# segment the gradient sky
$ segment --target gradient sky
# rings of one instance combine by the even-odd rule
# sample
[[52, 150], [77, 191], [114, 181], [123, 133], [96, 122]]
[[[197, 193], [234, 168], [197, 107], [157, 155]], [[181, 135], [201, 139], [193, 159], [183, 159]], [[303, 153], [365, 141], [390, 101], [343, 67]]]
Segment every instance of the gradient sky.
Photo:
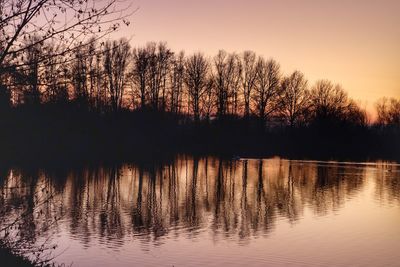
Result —
[[343, 0], [333, 1], [321, 0], [317, 1], [281, 0], [272, 1], [262, 0], [204, 0], [200, 1], [190, 0], [136, 0], [132, 3], [140, 9], [131, 18], [132, 25], [117, 34], [132, 38], [132, 46], [140, 46], [149, 41], [166, 41], [174, 51], [184, 50], [188, 53], [200, 51], [213, 57], [220, 48], [230, 52], [241, 52], [245, 50], [251, 50], [268, 58], [272, 57], [280, 62], [283, 72], [288, 73], [297, 69], [303, 72], [311, 83], [318, 79], [328, 79], [340, 84], [348, 91], [349, 95], [371, 110], [375, 101], [382, 97], [400, 97], [400, 0]]

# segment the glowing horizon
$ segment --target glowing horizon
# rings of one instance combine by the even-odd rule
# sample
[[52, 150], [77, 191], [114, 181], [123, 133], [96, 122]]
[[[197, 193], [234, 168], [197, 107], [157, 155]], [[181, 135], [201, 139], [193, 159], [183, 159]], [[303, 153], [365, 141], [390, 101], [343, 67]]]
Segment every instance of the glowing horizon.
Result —
[[271, 57], [279, 61], [284, 75], [299, 69], [308, 78], [310, 86], [318, 79], [328, 79], [343, 86], [350, 96], [373, 113], [374, 104], [380, 97], [400, 97], [400, 26], [400, 17], [397, 13], [400, 9], [400, 1], [391, 0], [381, 1], [306, 1], [265, 1], [257, 0], [243, 1], [237, 0], [229, 1], [216, 1], [172, 0], [168, 1], [146, 0], [133, 1], [139, 9], [131, 19], [131, 26], [124, 28], [114, 36], [131, 38], [132, 46], [141, 46], [150, 41], [164, 41], [176, 52], [184, 50], [188, 53], [199, 51], [213, 57], [220, 49], [239, 53], [245, 50], [251, 50], [267, 58]]

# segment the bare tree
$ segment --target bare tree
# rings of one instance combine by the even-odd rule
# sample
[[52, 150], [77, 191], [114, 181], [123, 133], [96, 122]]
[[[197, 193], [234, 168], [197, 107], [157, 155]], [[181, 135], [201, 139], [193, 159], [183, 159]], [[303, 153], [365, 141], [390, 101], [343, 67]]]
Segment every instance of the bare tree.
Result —
[[147, 47], [140, 48], [134, 49], [133, 54], [133, 68], [131, 77], [132, 77], [134, 85], [136, 86], [137, 92], [140, 99], [140, 104], [141, 108], [145, 108], [148, 95], [147, 89], [148, 81], [148, 77], [150, 57]]
[[196, 53], [187, 58], [185, 66], [185, 81], [187, 88], [189, 98], [188, 100], [192, 109], [193, 114], [196, 121], [199, 121], [200, 117], [200, 101], [202, 97], [206, 90], [208, 83], [207, 77], [209, 68], [209, 64], [207, 60], [204, 55], [200, 53]]
[[377, 115], [377, 123], [382, 126], [393, 125], [395, 125], [400, 126], [400, 100], [393, 98], [389, 99], [385, 98], [381, 98], [383, 99], [378, 100], [376, 104]]
[[390, 110], [389, 108], [390, 120], [391, 124], [393, 124], [399, 126], [400, 126], [400, 100], [398, 99], [392, 98], [390, 101]]
[[[65, 64], [73, 60], [78, 50], [86, 45], [88, 37], [97, 40], [119, 28], [123, 24], [129, 25], [128, 17], [134, 12], [130, 3], [124, 0], [107, 0], [103, 1], [87, 0], [83, 1], [78, 0], [0, 0], [0, 77], [6, 75], [17, 76], [30, 69], [34, 72], [35, 67], [25, 60], [25, 53], [31, 53], [37, 46], [43, 46], [47, 43], [53, 43], [58, 46], [49, 53], [44, 53], [37, 59], [35, 64], [47, 67], [52, 57], [62, 56], [58, 59], [63, 60]], [[37, 93], [42, 89], [39, 85], [36, 96], [32, 95], [33, 91], [24, 91], [26, 97], [37, 102]], [[19, 92], [12, 92], [14, 103], [19, 101]], [[20, 89], [13, 84], [9, 84], [7, 88]], [[16, 77], [15, 80], [19, 81], [27, 77]], [[38, 70], [39, 75], [44, 71]]]
[[166, 43], [159, 43], [158, 48], [158, 56], [159, 72], [159, 76], [161, 91], [161, 110], [164, 111], [166, 110], [167, 98], [168, 95], [167, 88], [168, 72], [169, 74], [171, 64], [171, 60], [175, 54], [167, 47]]
[[355, 100], [349, 99], [349, 104], [346, 110], [345, 117], [345, 122], [353, 126], [364, 127], [365, 127], [370, 123], [369, 120], [367, 112], [365, 108], [359, 107], [361, 106], [354, 101]]
[[214, 80], [212, 77], [208, 77], [207, 82], [205, 89], [205, 91], [201, 98], [201, 114], [203, 114], [206, 120], [209, 120], [211, 116], [214, 111], [217, 101], [217, 94], [215, 93], [214, 86]]
[[111, 106], [113, 111], [117, 111], [121, 109], [123, 101], [124, 91], [126, 83], [127, 70], [131, 53], [131, 48], [128, 41], [125, 39], [121, 39], [118, 41], [106, 42], [105, 46], [104, 55], [104, 69], [107, 77], [109, 94], [110, 96]]
[[229, 91], [228, 83], [228, 79], [229, 72], [227, 62], [227, 55], [226, 51], [220, 50], [214, 59], [214, 65], [215, 73], [213, 73], [214, 79], [214, 84], [216, 89], [217, 99], [217, 114], [219, 118], [225, 115], [227, 107], [227, 102]]
[[254, 88], [257, 75], [256, 68], [256, 56], [254, 52], [250, 51], [246, 51], [243, 53], [242, 60], [242, 87], [243, 91], [244, 109], [244, 114], [247, 118], [250, 114], [250, 103], [252, 92]]
[[166, 45], [165, 43], [159, 43], [158, 45], [155, 43], [148, 43], [149, 63], [149, 88], [150, 98], [151, 104], [153, 109], [157, 110], [160, 108], [159, 103], [161, 99], [161, 108], [164, 109], [166, 98], [166, 87], [167, 75], [169, 70], [170, 60], [173, 55], [171, 51]]
[[242, 78], [243, 66], [239, 56], [236, 54], [231, 54], [230, 57], [230, 61], [232, 61], [234, 65], [234, 69], [233, 74], [231, 77], [230, 85], [231, 89], [231, 101], [230, 105], [231, 107], [231, 114], [236, 115], [238, 115], [240, 102], [240, 89], [242, 81]]
[[[69, 98], [68, 92], [66, 84], [61, 79], [66, 76], [67, 68], [62, 65], [61, 63], [63, 60], [61, 56], [53, 56], [55, 57], [50, 57], [45, 61], [43, 65], [44, 73], [44, 92], [46, 101], [53, 103], [65, 103]], [[52, 43], [49, 43], [41, 50], [47, 53], [54, 54], [54, 50], [56, 49], [56, 45]]]
[[[42, 45], [38, 43], [34, 45], [28, 45], [28, 49], [24, 52], [25, 58], [25, 63], [30, 67], [24, 71], [26, 72], [25, 76], [20, 77], [25, 80], [25, 83], [28, 87], [24, 89], [24, 104], [31, 104], [35, 105], [40, 103], [41, 99], [41, 93], [39, 88], [40, 78], [39, 67], [40, 61], [42, 54]], [[35, 38], [29, 43], [36, 43], [36, 38]]]
[[[14, 58], [30, 47], [51, 39], [65, 44], [63, 53], [70, 51], [79, 46], [86, 36], [96, 33], [102, 35], [112, 32], [120, 27], [120, 21], [129, 24], [125, 17], [130, 16], [130, 4], [121, 4], [121, 1], [114, 0], [100, 1], [88, 0], [84, 1], [76, 0], [2, 0], [0, 6], [0, 66], [3, 66], [3, 64], [8, 57]], [[32, 39], [35, 34], [36, 38], [35, 41], [30, 43], [24, 41]]]
[[95, 110], [102, 111], [106, 105], [107, 101], [107, 92], [105, 84], [105, 74], [103, 69], [104, 53], [98, 48], [97, 43], [92, 41], [89, 45], [89, 54], [90, 52], [89, 59], [90, 65], [89, 69], [90, 77], [91, 89], [94, 95], [92, 100]]
[[350, 103], [347, 93], [344, 91], [340, 85], [333, 85], [330, 81], [326, 80], [318, 80], [314, 86], [311, 91], [311, 104], [315, 119], [319, 120], [334, 119], [342, 119], [345, 115]]
[[171, 63], [171, 67], [169, 75], [170, 77], [170, 111], [176, 114], [180, 113], [182, 104], [183, 88], [184, 84], [185, 66], [185, 58], [184, 53], [182, 50], [179, 54], [174, 57]]
[[221, 117], [227, 114], [230, 106], [236, 106], [232, 109], [237, 109], [237, 105], [238, 97], [237, 93], [240, 80], [241, 70], [241, 64], [238, 63], [238, 57], [234, 54], [228, 54], [224, 51], [220, 50], [217, 55], [214, 59], [214, 70], [215, 70], [213, 74], [217, 97], [217, 115]]
[[309, 99], [310, 95], [307, 86], [307, 81], [302, 73], [298, 71], [294, 71], [290, 76], [284, 77], [281, 82], [282, 94], [280, 98], [280, 113], [283, 118], [287, 124], [291, 127], [298, 125], [304, 118], [305, 113], [309, 107], [310, 103]]
[[280, 91], [279, 85], [280, 77], [280, 66], [275, 60], [271, 59], [267, 61], [261, 57], [259, 57], [256, 67], [256, 79], [255, 88], [253, 96], [254, 105], [256, 113], [260, 119], [265, 120], [267, 116], [276, 110], [278, 106], [277, 102]]
[[85, 106], [89, 103], [88, 86], [88, 65], [86, 61], [85, 52], [83, 48], [78, 48], [80, 49], [75, 50], [75, 57], [72, 63], [71, 74], [71, 78], [73, 86], [75, 99], [80, 105]]
[[87, 48], [87, 55], [88, 73], [89, 79], [88, 84], [89, 82], [88, 89], [88, 93], [90, 101], [90, 106], [92, 107], [96, 107], [97, 101], [96, 93], [97, 93], [96, 87], [97, 77], [98, 67], [96, 64], [96, 62], [97, 44], [95, 40], [91, 39], [88, 43]]
[[387, 125], [390, 120], [389, 116], [388, 107], [388, 99], [386, 98], [381, 98], [376, 102], [375, 106], [377, 113], [377, 123], [382, 126]]

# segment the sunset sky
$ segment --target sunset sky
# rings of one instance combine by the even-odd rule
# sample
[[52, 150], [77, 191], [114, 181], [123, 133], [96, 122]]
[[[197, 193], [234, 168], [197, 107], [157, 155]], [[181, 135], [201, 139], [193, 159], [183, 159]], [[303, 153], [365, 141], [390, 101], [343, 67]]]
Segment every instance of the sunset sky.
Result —
[[382, 97], [400, 97], [400, 0], [341, 0], [337, 1], [311, 0], [298, 1], [280, 0], [273, 1], [259, 0], [137, 0], [132, 2], [140, 9], [131, 17], [131, 26], [120, 31], [118, 35], [132, 38], [132, 46], [140, 46], [149, 41], [166, 41], [174, 51], [184, 50], [188, 53], [200, 51], [212, 57], [220, 48], [230, 52], [241, 52], [245, 50], [251, 50], [268, 58], [272, 57], [280, 62], [283, 72], [287, 73], [297, 69], [302, 71], [312, 84], [316, 79], [328, 79], [341, 84], [352, 97], [371, 110], [375, 101]]

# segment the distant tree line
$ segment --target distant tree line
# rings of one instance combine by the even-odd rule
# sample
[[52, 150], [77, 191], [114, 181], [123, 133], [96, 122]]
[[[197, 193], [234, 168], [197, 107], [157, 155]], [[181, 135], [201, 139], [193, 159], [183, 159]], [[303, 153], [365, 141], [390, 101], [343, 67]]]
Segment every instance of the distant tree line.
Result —
[[175, 53], [163, 42], [157, 43], [151, 42], [143, 46], [132, 48], [128, 39], [101, 41], [93, 37], [71, 51], [58, 47], [55, 41], [36, 42], [29, 39], [32, 44], [9, 63], [3, 63], [0, 78], [0, 126], [3, 130], [0, 139], [3, 160], [29, 158], [38, 159], [38, 150], [47, 161], [48, 155], [61, 154], [68, 159], [85, 160], [93, 157], [99, 160], [110, 158], [126, 159], [140, 155], [152, 158], [163, 153], [237, 154], [245, 156], [273, 156], [346, 159], [387, 158], [400, 159], [400, 100], [382, 98], [375, 104], [377, 117], [373, 122], [367, 111], [348, 95], [342, 87], [327, 80], [320, 80], [311, 85], [300, 70], [289, 74], [282, 73], [279, 63], [273, 59], [266, 59], [249, 50], [239, 54], [220, 51], [213, 57], [208, 57], [201, 53], [186, 55], [183, 51]]
[[[89, 110], [101, 113], [141, 109], [191, 116], [196, 121], [232, 117], [256, 118], [264, 122], [295, 127], [307, 125], [313, 122], [334, 123], [347, 123], [360, 126], [368, 126], [369, 118], [366, 110], [349, 97], [342, 87], [327, 80], [320, 80], [311, 86], [301, 71], [295, 71], [287, 75], [282, 73], [279, 63], [272, 59], [266, 59], [249, 50], [240, 54], [230, 53], [221, 50], [212, 59], [199, 52], [186, 57], [184, 52], [175, 53], [164, 43], [149, 43], [142, 47], [132, 48], [127, 39], [101, 42], [92, 39], [69, 54], [57, 53], [57, 45], [53, 42], [37, 42], [34, 37], [19, 56], [18, 67], [11, 67], [0, 75], [0, 104], [3, 109], [7, 106], [72, 103]], [[392, 125], [400, 125], [400, 99], [381, 99], [376, 105], [378, 117], [376, 123], [383, 126]]]

